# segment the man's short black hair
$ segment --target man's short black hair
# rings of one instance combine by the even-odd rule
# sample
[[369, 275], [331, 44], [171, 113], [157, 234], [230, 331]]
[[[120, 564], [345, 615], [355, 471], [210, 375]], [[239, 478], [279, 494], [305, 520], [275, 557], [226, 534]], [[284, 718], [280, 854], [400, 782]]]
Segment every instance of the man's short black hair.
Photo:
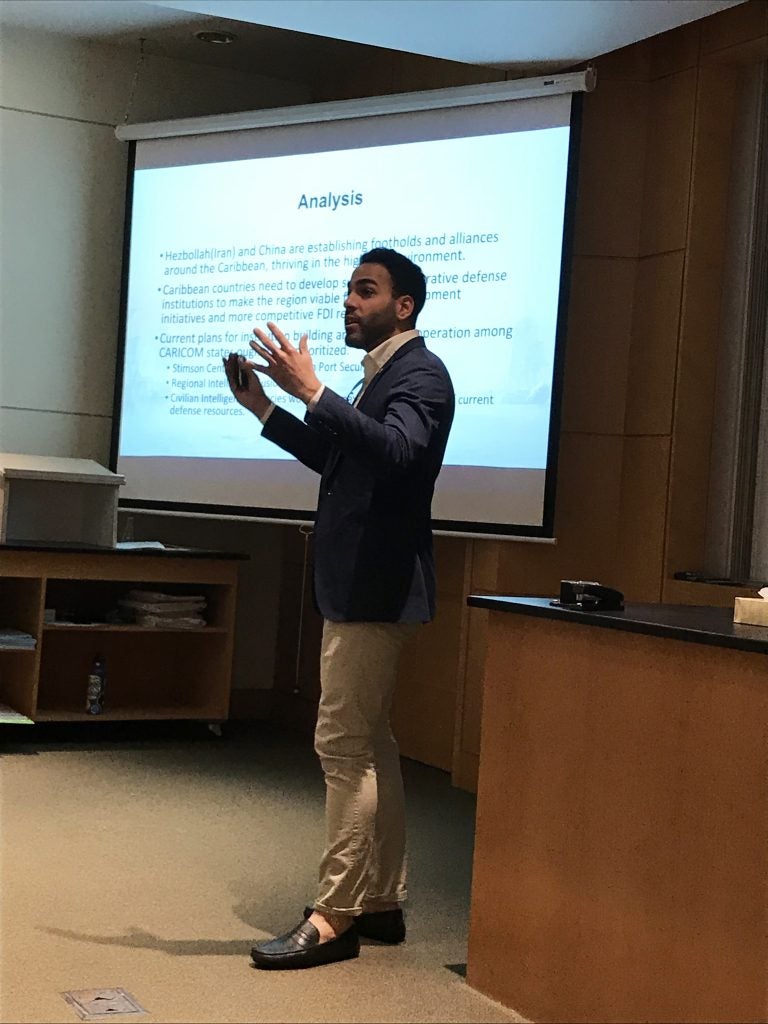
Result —
[[360, 257], [359, 264], [371, 263], [384, 266], [388, 271], [393, 283], [393, 294], [397, 297], [407, 295], [413, 298], [414, 307], [411, 319], [413, 326], [425, 303], [426, 297], [426, 278], [420, 267], [402, 254], [392, 249], [384, 248], [374, 248]]

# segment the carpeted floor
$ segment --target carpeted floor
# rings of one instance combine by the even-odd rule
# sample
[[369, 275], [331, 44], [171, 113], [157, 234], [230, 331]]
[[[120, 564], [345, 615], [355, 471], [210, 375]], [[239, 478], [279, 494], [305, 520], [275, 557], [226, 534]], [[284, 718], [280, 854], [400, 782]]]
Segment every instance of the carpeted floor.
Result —
[[445, 773], [404, 761], [410, 828], [410, 894], [407, 943], [397, 948], [366, 943], [358, 960], [300, 972], [261, 972], [249, 966], [252, 941], [292, 928], [312, 894], [323, 837], [323, 782], [309, 742], [262, 725], [230, 725], [219, 739], [200, 725], [124, 725], [93, 723], [86, 727], [3, 727], [0, 733], [0, 957], [0, 1018], [4, 1024], [43, 1024], [79, 1020], [61, 992], [122, 987], [148, 1012], [146, 1016], [116, 1016], [114, 1020], [158, 1022], [512, 1022], [523, 1019], [469, 989], [464, 980], [474, 812], [474, 798], [451, 787]]

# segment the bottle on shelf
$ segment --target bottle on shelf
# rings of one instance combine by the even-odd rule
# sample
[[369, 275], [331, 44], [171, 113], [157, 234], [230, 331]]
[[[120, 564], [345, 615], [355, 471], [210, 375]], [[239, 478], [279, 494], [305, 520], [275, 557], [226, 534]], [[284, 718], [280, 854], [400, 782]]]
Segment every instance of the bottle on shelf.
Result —
[[92, 663], [88, 677], [87, 686], [86, 711], [93, 715], [102, 713], [104, 705], [106, 678], [105, 660], [101, 655], [97, 655]]

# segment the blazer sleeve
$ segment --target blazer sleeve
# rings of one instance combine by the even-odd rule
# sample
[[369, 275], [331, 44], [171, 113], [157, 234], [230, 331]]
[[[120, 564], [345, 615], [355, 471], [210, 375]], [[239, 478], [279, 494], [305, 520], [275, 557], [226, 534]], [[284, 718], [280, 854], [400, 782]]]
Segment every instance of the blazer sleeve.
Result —
[[262, 435], [298, 459], [301, 463], [318, 473], [322, 472], [331, 450], [330, 442], [293, 415], [276, 405], [263, 427]]
[[406, 473], [424, 458], [435, 434], [445, 429], [453, 414], [454, 398], [453, 389], [448, 375], [437, 366], [427, 366], [400, 378], [391, 387], [383, 419], [379, 421], [352, 406], [328, 388], [324, 390], [313, 412], [307, 414], [306, 421], [316, 433], [344, 454], [364, 460], [378, 477], [396, 477]]

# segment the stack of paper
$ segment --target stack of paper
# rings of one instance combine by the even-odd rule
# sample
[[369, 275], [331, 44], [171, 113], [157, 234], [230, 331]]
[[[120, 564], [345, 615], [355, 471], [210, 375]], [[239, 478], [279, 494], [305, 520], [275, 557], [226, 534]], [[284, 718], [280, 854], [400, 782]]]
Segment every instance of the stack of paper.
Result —
[[4, 627], [0, 626], [0, 649], [33, 650], [36, 646], [36, 639], [31, 635], [20, 630], [8, 627]]
[[33, 720], [4, 704], [0, 704], [0, 724], [34, 724]]
[[202, 595], [182, 595], [134, 589], [118, 602], [123, 614], [127, 614], [135, 624], [149, 627], [168, 628], [198, 628], [206, 625], [206, 621], [201, 612], [206, 608], [206, 598]]

